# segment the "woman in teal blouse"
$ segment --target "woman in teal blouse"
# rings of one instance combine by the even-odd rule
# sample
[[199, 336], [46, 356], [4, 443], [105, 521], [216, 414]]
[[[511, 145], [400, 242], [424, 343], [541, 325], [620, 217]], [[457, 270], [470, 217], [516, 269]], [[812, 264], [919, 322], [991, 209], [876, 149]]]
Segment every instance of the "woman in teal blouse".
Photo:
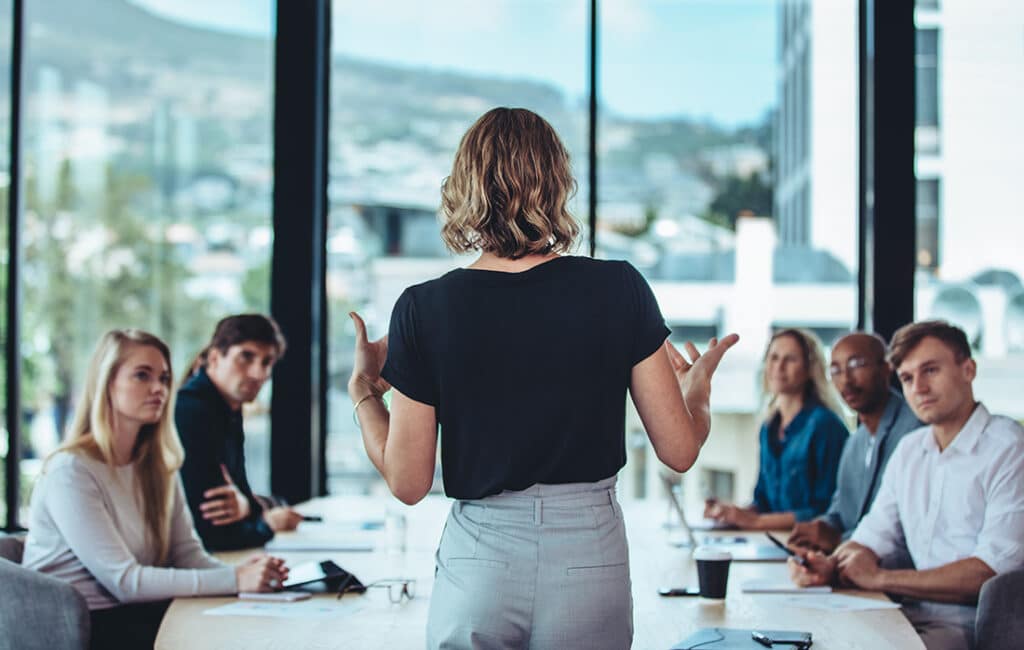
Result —
[[839, 416], [840, 410], [825, 373], [825, 363], [821, 344], [813, 333], [800, 329], [785, 329], [776, 333], [770, 341], [764, 363], [763, 388], [769, 399], [766, 419], [760, 430], [760, 470], [752, 505], [746, 508], [709, 499], [705, 512], [706, 516], [742, 529], [778, 530], [791, 528], [796, 522], [807, 521], [825, 512], [830, 504], [835, 487], [840, 458], [849, 431]]

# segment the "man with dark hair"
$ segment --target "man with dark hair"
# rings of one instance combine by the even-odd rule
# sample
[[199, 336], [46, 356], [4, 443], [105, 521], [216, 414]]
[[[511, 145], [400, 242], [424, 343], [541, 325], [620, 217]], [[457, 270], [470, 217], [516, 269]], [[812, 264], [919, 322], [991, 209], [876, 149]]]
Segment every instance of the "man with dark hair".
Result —
[[829, 508], [825, 514], [810, 521], [796, 524], [789, 539], [790, 545], [810, 547], [827, 553], [833, 551], [840, 542], [849, 538], [857, 524], [870, 508], [878, 491], [884, 470], [898, 443], [909, 432], [922, 426], [901, 394], [890, 387], [891, 367], [885, 358], [886, 348], [884, 341], [875, 334], [852, 333], [843, 337], [833, 346], [829, 371], [834, 386], [848, 406], [858, 413], [860, 425], [844, 447], [839, 466], [836, 490]]
[[[891, 457], [874, 503], [849, 540], [838, 547], [833, 555], [800, 551], [807, 559], [807, 567], [790, 562], [791, 576], [800, 585], [826, 584], [835, 581], [874, 591], [883, 591], [905, 597], [903, 609], [929, 650], [972, 647], [975, 607], [982, 584], [994, 575], [1024, 567], [1024, 427], [1010, 418], [990, 414], [984, 406], [974, 400], [972, 385], [977, 370], [963, 331], [939, 320], [906, 325], [894, 334], [890, 355], [906, 397], [917, 416], [927, 425], [907, 435]], [[916, 569], [883, 569], [879, 562], [906, 545]]]
[[249, 485], [245, 466], [242, 406], [255, 400], [285, 348], [284, 338], [273, 319], [256, 313], [226, 317], [220, 321], [210, 342], [198, 356], [177, 395], [175, 421], [185, 452], [185, 459], [181, 474], [197, 531], [208, 550], [215, 551], [261, 546], [271, 539], [276, 531], [294, 530], [302, 516], [287, 506], [271, 507], [271, 503], [254, 495]]

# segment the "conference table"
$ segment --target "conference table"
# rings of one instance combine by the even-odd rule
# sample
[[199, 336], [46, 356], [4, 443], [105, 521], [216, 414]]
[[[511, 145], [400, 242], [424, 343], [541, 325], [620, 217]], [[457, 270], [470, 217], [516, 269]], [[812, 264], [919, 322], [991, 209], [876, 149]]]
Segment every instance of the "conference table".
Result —
[[[235, 597], [175, 599], [167, 612], [156, 641], [156, 648], [197, 650], [234, 648], [259, 649], [295, 648], [416, 649], [425, 647], [425, 630], [434, 571], [434, 553], [451, 500], [433, 494], [412, 508], [383, 497], [336, 496], [312, 500], [297, 508], [304, 513], [322, 516], [324, 523], [303, 523], [297, 532], [279, 534], [276, 543], [289, 550], [272, 550], [291, 565], [331, 559], [367, 584], [392, 579], [414, 582], [414, 599], [393, 603], [387, 589], [370, 588], [365, 594], [346, 594], [339, 601], [334, 594], [317, 593], [310, 600], [293, 603], [257, 603], [268, 615], [215, 615], [224, 605], [252, 605]], [[795, 606], [786, 597], [744, 593], [741, 586], [748, 580], [784, 581], [788, 575], [785, 562], [732, 562], [726, 600], [710, 601], [693, 597], [661, 597], [657, 592], [659, 586], [697, 586], [692, 550], [671, 545], [672, 533], [662, 525], [667, 517], [663, 500], [623, 501], [630, 555], [635, 630], [633, 648], [666, 650], [703, 627], [797, 630], [812, 632], [814, 650], [923, 649], [923, 644], [899, 609], [829, 612]], [[403, 515], [405, 522], [404, 540], [396, 526], [362, 531], [361, 522], [397, 521]], [[253, 550], [217, 554], [225, 562], [237, 562], [252, 554]], [[835, 592], [886, 600], [883, 594], [849, 591]], [[337, 549], [369, 542], [373, 550]]]

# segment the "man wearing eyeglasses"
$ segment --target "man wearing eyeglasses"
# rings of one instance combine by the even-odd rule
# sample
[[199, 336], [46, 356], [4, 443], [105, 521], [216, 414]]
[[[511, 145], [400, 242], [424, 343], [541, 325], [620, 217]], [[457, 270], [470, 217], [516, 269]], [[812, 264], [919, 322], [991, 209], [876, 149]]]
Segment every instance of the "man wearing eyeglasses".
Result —
[[857, 412], [860, 424], [845, 446], [840, 461], [836, 488], [830, 507], [824, 515], [810, 521], [796, 524], [789, 539], [789, 545], [812, 548], [829, 553], [851, 535], [858, 522], [868, 511], [877, 493], [885, 467], [900, 440], [908, 433], [922, 425], [900, 393], [890, 387], [891, 367], [885, 359], [886, 346], [883, 340], [875, 334], [853, 333], [843, 337], [833, 346], [829, 371], [834, 385], [848, 406]]

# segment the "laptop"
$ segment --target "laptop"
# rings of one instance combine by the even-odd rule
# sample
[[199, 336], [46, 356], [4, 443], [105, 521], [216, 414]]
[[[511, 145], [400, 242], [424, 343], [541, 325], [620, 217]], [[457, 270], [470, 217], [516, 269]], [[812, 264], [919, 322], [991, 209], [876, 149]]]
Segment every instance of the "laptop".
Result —
[[667, 493], [671, 505], [678, 515], [680, 520], [680, 524], [685, 536], [685, 541], [676, 544], [680, 546], [694, 548], [699, 545], [712, 546], [729, 552], [734, 562], [785, 562], [788, 558], [788, 554], [783, 550], [773, 545], [750, 542], [747, 535], [707, 535], [700, 541], [694, 536], [692, 527], [688, 522], [686, 515], [675, 489], [675, 481], [670, 477], [662, 474], [661, 479]]

